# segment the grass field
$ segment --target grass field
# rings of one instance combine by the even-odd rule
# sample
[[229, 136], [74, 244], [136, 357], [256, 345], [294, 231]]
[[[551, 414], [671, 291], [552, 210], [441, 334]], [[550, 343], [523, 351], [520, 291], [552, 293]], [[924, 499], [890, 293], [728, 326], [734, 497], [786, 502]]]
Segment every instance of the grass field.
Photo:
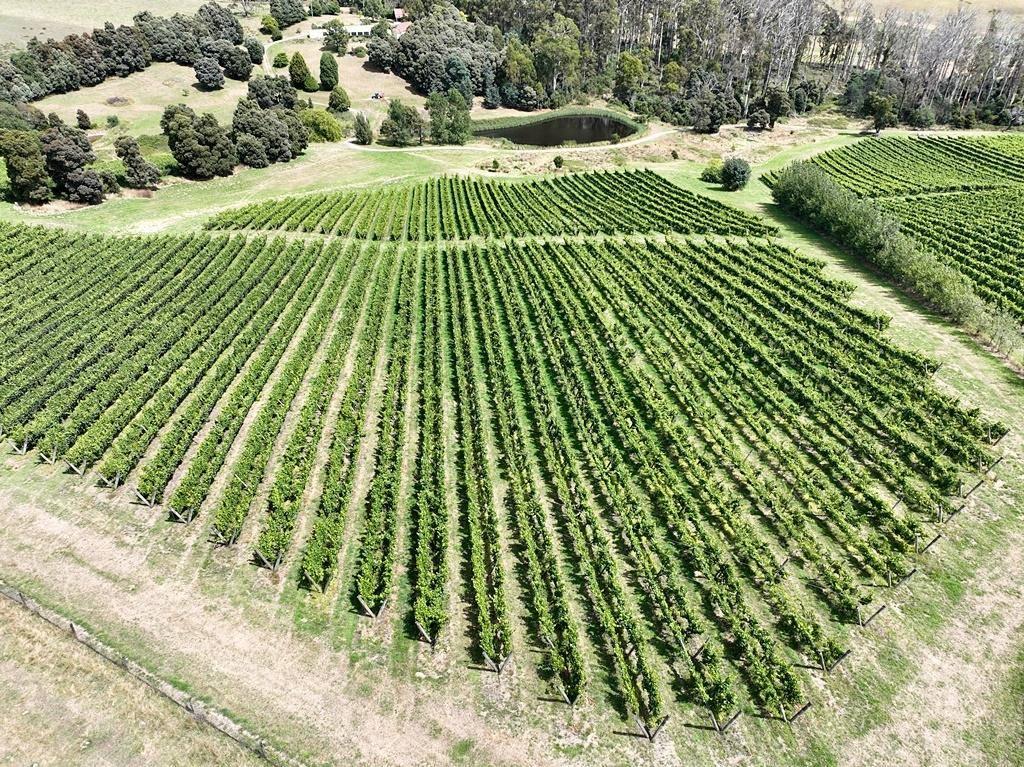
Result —
[[6, 735], [0, 742], [0, 762], [14, 764], [59, 765], [71, 764], [97, 766], [115, 764], [187, 765], [200, 763], [242, 767], [261, 763], [259, 759], [219, 734], [194, 721], [188, 714], [56, 629], [5, 599], [0, 600], [0, 622], [5, 626], [0, 641], [0, 727]]
[[0, 46], [7, 44], [23, 46], [25, 42], [33, 36], [58, 39], [68, 34], [90, 31], [108, 20], [117, 24], [129, 23], [134, 15], [143, 10], [149, 10], [156, 14], [193, 13], [203, 4], [203, 0], [141, 0], [130, 4], [115, 0], [90, 0], [86, 3], [62, 3], [51, 0], [36, 3], [29, 0], [5, 0], [0, 11]]

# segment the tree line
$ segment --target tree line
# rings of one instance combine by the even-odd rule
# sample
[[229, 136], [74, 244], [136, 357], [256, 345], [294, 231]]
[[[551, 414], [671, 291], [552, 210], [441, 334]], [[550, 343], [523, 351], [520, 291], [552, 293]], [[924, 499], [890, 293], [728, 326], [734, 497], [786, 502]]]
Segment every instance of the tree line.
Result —
[[169, 17], [156, 16], [147, 11], [136, 14], [131, 25], [115, 25], [109, 22], [90, 33], [69, 35], [60, 40], [31, 38], [24, 50], [15, 51], [5, 60], [0, 60], [0, 100], [12, 103], [31, 102], [52, 94], [70, 92], [98, 84], [111, 77], [124, 77], [147, 68], [154, 62], [169, 62], [195, 68], [201, 84], [208, 85], [226, 76], [238, 80], [248, 80], [253, 64], [262, 61], [263, 47], [259, 40], [245, 37], [240, 23], [233, 13], [215, 2], [207, 2], [194, 15], [176, 14]]
[[1024, 25], [1003, 14], [993, 13], [986, 25], [976, 12], [964, 7], [942, 18], [890, 9], [878, 14], [867, 0], [843, 0], [837, 9], [816, 0], [540, 0], [514, 4], [492, 0], [412, 0], [404, 6], [416, 23], [398, 40], [386, 29], [375, 35], [368, 48], [371, 64], [401, 75], [424, 94], [457, 88], [465, 97], [482, 96], [485, 106], [531, 109], [610, 95], [640, 114], [707, 131], [756, 115], [751, 127], [771, 128], [780, 113], [806, 112], [834, 93], [851, 112], [887, 123], [896, 120], [972, 124], [978, 121], [1007, 124], [1024, 121], [1019, 105], [1024, 89]]

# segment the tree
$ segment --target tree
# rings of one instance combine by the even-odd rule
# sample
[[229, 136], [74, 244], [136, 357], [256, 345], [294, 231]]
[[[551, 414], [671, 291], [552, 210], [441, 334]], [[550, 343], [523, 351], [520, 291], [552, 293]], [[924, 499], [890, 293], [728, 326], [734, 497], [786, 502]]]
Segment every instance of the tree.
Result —
[[318, 142], [336, 142], [341, 140], [344, 134], [341, 126], [337, 119], [327, 111], [322, 109], [306, 109], [299, 112], [299, 117], [309, 132], [311, 141]]
[[355, 120], [354, 133], [355, 143], [362, 145], [369, 145], [373, 143], [373, 132], [366, 117], [363, 113], [358, 113]]
[[260, 144], [269, 163], [286, 162], [293, 158], [291, 139], [288, 125], [279, 117], [277, 110], [282, 108], [271, 105], [264, 109], [255, 99], [247, 98], [238, 102], [232, 119], [231, 136], [237, 145], [243, 136], [251, 136]]
[[432, 142], [436, 144], [452, 144], [461, 145], [466, 143], [470, 136], [470, 126], [469, 107], [461, 92], [452, 88], [447, 95], [437, 92], [430, 95], [427, 101], [427, 107], [430, 117], [430, 137]]
[[95, 161], [96, 157], [84, 132], [79, 129], [64, 125], [58, 125], [48, 129], [41, 134], [42, 150], [45, 157], [46, 168], [59, 193], [66, 195], [69, 191], [69, 180], [73, 171], [80, 170], [89, 164]]
[[768, 112], [764, 109], [759, 109], [749, 114], [747, 122], [747, 127], [756, 130], [764, 130], [770, 127], [771, 122], [771, 118]]
[[202, 180], [231, 174], [237, 159], [233, 143], [224, 129], [210, 113], [198, 117], [189, 107], [180, 104], [167, 106], [161, 120], [161, 128], [167, 138], [172, 155], [185, 176]]
[[83, 130], [90, 130], [93, 126], [92, 121], [86, 112], [79, 108], [76, 113], [76, 122], [78, 127]]
[[249, 134], [242, 134], [236, 142], [236, 151], [238, 159], [240, 163], [252, 168], [265, 168], [269, 166], [270, 162], [264, 148], [257, 138]]
[[292, 157], [299, 157], [306, 149], [310, 139], [310, 134], [297, 113], [293, 110], [281, 108], [275, 108], [270, 112], [284, 123], [287, 129]]
[[202, 57], [195, 64], [194, 69], [197, 81], [200, 87], [204, 90], [211, 91], [223, 88], [225, 80], [224, 76], [216, 59], [211, 57]]
[[385, 38], [375, 37], [369, 41], [367, 47], [369, 63], [374, 67], [385, 72], [393, 71], [398, 55], [398, 43], [393, 37]]
[[704, 133], [717, 133], [729, 116], [729, 105], [724, 94], [715, 90], [705, 90], [696, 96], [691, 106], [694, 130]]
[[890, 127], [896, 125], [896, 115], [894, 109], [894, 103], [892, 98], [881, 95], [876, 91], [869, 94], [865, 102], [865, 108], [872, 119], [872, 125], [877, 136], [886, 127]]
[[273, 68], [287, 68], [289, 65], [289, 58], [286, 52], [280, 52], [275, 55], [272, 64]]
[[0, 132], [0, 156], [5, 160], [9, 184], [10, 193], [14, 200], [34, 204], [43, 204], [52, 199], [51, 180], [46, 169], [46, 162], [41, 142], [38, 134], [32, 131], [4, 130]]
[[243, 33], [241, 25], [237, 18], [229, 11], [215, 2], [208, 2], [199, 8], [196, 14], [196, 20], [205, 25], [211, 37], [228, 41], [233, 45], [237, 45], [243, 43]]
[[273, 15], [263, 15], [261, 22], [261, 31], [270, 36], [272, 40], [276, 41], [281, 40], [283, 36], [280, 23]]
[[155, 166], [145, 160], [142, 155], [137, 140], [131, 136], [120, 136], [115, 142], [115, 149], [117, 156], [122, 162], [125, 168], [125, 180], [128, 187], [143, 189], [152, 189], [156, 187], [160, 179], [160, 172]]
[[467, 64], [460, 56], [449, 56], [445, 64], [444, 82], [447, 86], [444, 90], [456, 89], [460, 92], [466, 102], [472, 102], [474, 90], [470, 71]]
[[290, 81], [293, 87], [309, 92], [318, 91], [318, 86], [315, 80], [312, 76], [304, 59], [301, 53], [296, 52], [292, 57], [289, 67], [289, 71]]
[[69, 173], [64, 183], [65, 193], [69, 201], [92, 205], [101, 203], [104, 199], [104, 183], [96, 171], [86, 168], [77, 168]]
[[396, 146], [406, 146], [416, 143], [422, 144], [423, 140], [425, 127], [424, 122], [418, 111], [414, 107], [402, 104], [398, 99], [392, 99], [389, 103], [388, 114], [381, 126], [380, 133], [381, 137]]
[[347, 50], [350, 39], [350, 34], [343, 23], [335, 19], [328, 22], [324, 26], [325, 33], [324, 42], [324, 46], [327, 50], [335, 53], [344, 54]]
[[552, 21], [537, 33], [532, 46], [537, 74], [550, 83], [549, 94], [558, 90], [560, 84], [573, 87], [578, 79], [581, 54], [579, 46], [580, 30], [572, 20], [556, 12]]
[[493, 69], [488, 68], [484, 74], [484, 93], [483, 106], [487, 109], [495, 109], [501, 107], [501, 98], [500, 91], [496, 83], [495, 74]]
[[765, 110], [768, 114], [770, 118], [768, 128], [773, 129], [778, 118], [788, 115], [791, 109], [791, 104], [788, 92], [781, 88], [771, 88], [767, 93], [765, 99]]
[[249, 54], [247, 51], [236, 47], [229, 47], [224, 51], [220, 60], [220, 64], [224, 67], [224, 75], [229, 78], [238, 81], [247, 81], [250, 77], [254, 66]]
[[351, 104], [350, 99], [346, 91], [341, 85], [337, 85], [332, 91], [329, 98], [329, 102], [328, 106], [331, 111], [340, 113], [349, 111]]
[[721, 171], [721, 181], [722, 185], [726, 190], [735, 191], [744, 187], [748, 182], [752, 173], [748, 162], [740, 158], [729, 158], [724, 161]]
[[642, 60], [637, 56], [628, 52], [623, 52], [618, 58], [616, 64], [614, 94], [616, 99], [632, 107], [635, 103], [636, 98], [643, 85], [646, 74], [646, 68]]
[[12, 63], [6, 60], [0, 60], [0, 102], [13, 103], [23, 103], [32, 100], [35, 96], [34, 89], [26, 79], [24, 73]]
[[284, 76], [271, 76], [257, 75], [248, 81], [248, 98], [255, 100], [262, 109], [268, 109], [279, 106], [289, 109], [295, 108], [298, 97], [296, 90]]
[[336, 0], [311, 0], [310, 5], [310, 15], [316, 16], [336, 14], [340, 13], [340, 3]]
[[244, 39], [243, 46], [249, 55], [252, 64], [257, 65], [262, 63], [265, 53], [265, 49], [261, 41], [254, 37], [249, 36]]
[[297, 23], [306, 19], [307, 15], [301, 0], [270, 0], [270, 13], [278, 22], [282, 29]]
[[338, 84], [338, 78], [339, 74], [338, 65], [334, 55], [329, 52], [324, 52], [321, 57], [320, 64], [320, 89], [327, 91], [332, 91]]
[[241, 10], [243, 16], [247, 18], [251, 16], [258, 3], [258, 0], [232, 0], [229, 6], [233, 9], [237, 8]]

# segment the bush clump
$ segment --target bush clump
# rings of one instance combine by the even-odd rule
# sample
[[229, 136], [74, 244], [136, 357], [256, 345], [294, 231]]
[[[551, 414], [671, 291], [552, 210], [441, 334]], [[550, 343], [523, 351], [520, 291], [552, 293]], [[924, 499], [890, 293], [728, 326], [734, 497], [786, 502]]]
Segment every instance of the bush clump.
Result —
[[726, 190], [735, 191], [745, 187], [749, 181], [751, 174], [751, 169], [748, 162], [740, 158], [729, 158], [723, 163], [721, 173], [721, 184]]

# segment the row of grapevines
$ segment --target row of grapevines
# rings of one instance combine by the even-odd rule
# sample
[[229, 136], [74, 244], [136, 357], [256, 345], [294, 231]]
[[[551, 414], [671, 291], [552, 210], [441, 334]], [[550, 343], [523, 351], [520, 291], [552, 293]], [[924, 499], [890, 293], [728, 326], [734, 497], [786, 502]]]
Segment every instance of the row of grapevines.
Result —
[[[233, 322], [222, 323], [206, 343], [178, 369], [135, 416], [113, 442], [99, 469], [100, 475], [115, 486], [135, 467], [149, 445], [181, 404], [219, 362], [224, 362], [236, 373], [260, 339], [264, 337], [298, 287], [307, 277], [311, 259], [295, 259], [286, 256], [275, 261], [267, 279], [246, 297]], [[280, 253], [285, 250], [285, 243], [277, 239], [267, 247]]]
[[393, 283], [400, 281], [401, 270], [394, 265], [400, 261], [392, 250], [386, 250], [384, 256], [387, 267], [376, 281], [374, 291], [350, 380], [345, 392], [331, 439], [327, 462], [323, 469], [323, 486], [312, 531], [304, 549], [300, 565], [301, 581], [312, 588], [324, 589], [334, 573], [342, 544], [347, 512], [353, 486], [357, 456], [371, 393], [378, 350], [385, 333], [386, 318], [393, 316], [398, 293]]
[[[356, 311], [362, 300], [368, 269], [367, 259], [361, 259], [346, 279], [333, 280], [318, 303], [296, 348], [275, 380], [264, 405], [255, 419], [245, 439], [240, 455], [233, 465], [223, 494], [213, 515], [213, 533], [221, 542], [232, 543], [237, 539], [259, 487], [276, 441], [286, 418], [294, 403], [312, 362], [333, 324], [340, 305], [340, 317], [344, 318]], [[339, 322], [340, 329], [351, 331], [354, 324]], [[343, 347], [351, 340], [347, 334], [338, 344]]]
[[485, 423], [479, 405], [479, 387], [482, 372], [473, 350], [477, 347], [477, 339], [469, 326], [471, 314], [465, 281], [457, 279], [454, 259], [448, 259], [448, 339], [453, 351], [456, 415], [458, 426], [462, 474], [460, 484], [465, 523], [469, 545], [470, 578], [479, 648], [487, 662], [493, 665], [501, 662], [511, 651], [511, 631], [504, 582], [505, 578], [500, 546], [500, 533], [491, 488], [491, 475], [486, 449]]
[[481, 282], [486, 293], [488, 310], [500, 318], [505, 355], [513, 354], [521, 383], [533, 408], [536, 436], [547, 474], [552, 480], [552, 488], [579, 572], [592, 607], [593, 617], [604, 636], [618, 689], [629, 712], [651, 725], [661, 717], [663, 705], [658, 677], [650, 662], [648, 642], [627, 595], [610, 539], [597, 515], [578, 461], [568, 447], [572, 443], [559, 414], [560, 408], [551, 386], [547, 369], [548, 357], [541, 349], [526, 319], [526, 310], [513, 283], [500, 272], [502, 253], [483, 251]]
[[395, 186], [370, 192], [326, 195], [267, 202], [223, 213], [209, 222], [210, 229], [278, 229], [346, 234], [367, 239], [466, 239], [476, 236], [519, 236], [551, 234], [672, 231], [677, 232], [711, 231], [721, 233], [764, 235], [773, 230], [752, 217], [717, 202], [680, 189], [653, 172], [644, 170], [573, 174], [540, 181], [507, 182], [469, 178], [435, 178], [415, 187]]
[[[213, 481], [225, 462], [227, 455], [247, 416], [275, 370], [292, 364], [300, 346], [315, 332], [313, 323], [303, 328], [307, 313], [304, 306], [296, 306], [286, 322], [275, 331], [255, 362], [233, 386], [226, 402], [221, 406], [212, 426], [193, 457], [184, 476], [171, 495], [168, 504], [180, 518], [192, 519], [205, 501]], [[317, 317], [330, 312], [348, 276], [352, 263], [332, 258], [333, 250], [329, 248], [325, 268], [328, 275], [326, 285], [313, 288], [316, 301], [312, 316]], [[161, 461], [158, 477], [163, 482], [172, 463], [163, 461], [159, 452], [153, 462]], [[143, 469], [139, 492], [148, 495], [149, 466]], [[176, 443], [185, 446], [182, 439]]]
[[443, 319], [440, 281], [444, 278], [437, 249], [430, 246], [423, 255], [418, 356], [419, 379], [418, 428], [419, 438], [416, 471], [418, 482], [413, 503], [413, 550], [412, 585], [413, 619], [427, 641], [435, 642], [448, 620], [447, 598], [448, 526], [444, 448], [445, 433], [442, 409], [444, 385], [446, 380], [441, 338]]
[[[573, 703], [581, 694], [587, 675], [579, 644], [579, 628], [570, 610], [566, 582], [556, 554], [557, 546], [547, 522], [544, 508], [538, 496], [514, 394], [515, 369], [500, 353], [500, 335], [493, 316], [484, 305], [477, 265], [478, 255], [468, 259], [459, 259], [460, 280], [464, 281], [474, 300], [466, 314], [478, 323], [474, 331], [483, 352], [486, 389], [491, 393], [492, 418], [497, 422], [496, 444], [504, 457], [509, 488], [506, 501], [511, 510], [517, 538], [521, 544], [526, 565], [528, 592], [539, 642], [549, 650], [544, 659], [547, 669], [565, 698]], [[440, 429], [439, 415], [436, 427]]]
[[379, 614], [390, 595], [402, 481], [403, 454], [406, 432], [406, 403], [409, 386], [411, 334], [418, 282], [416, 278], [419, 261], [409, 253], [402, 255], [402, 275], [384, 386], [384, 398], [379, 418], [380, 428], [374, 459], [375, 471], [366, 501], [355, 580], [357, 598], [363, 606], [374, 614]]
[[173, 339], [163, 331], [191, 305], [213, 290], [222, 271], [231, 267], [243, 243], [224, 240], [196, 241], [192, 248], [187, 248], [169, 259], [175, 278], [161, 288], [144, 286], [134, 298], [114, 307], [104, 316], [86, 315], [89, 319], [78, 327], [71, 327], [68, 333], [54, 344], [52, 356], [32, 354], [33, 362], [18, 372], [6, 385], [19, 400], [3, 413], [7, 428], [19, 427], [14, 438], [33, 445], [47, 431], [59, 432], [59, 426], [78, 404], [102, 383], [106, 384], [115, 373], [124, 369], [124, 359], [134, 359], [144, 348], [156, 353]]
[[[40, 439], [39, 448], [43, 454], [62, 455], [74, 467], [80, 460], [85, 466], [99, 458], [109, 442], [177, 368], [223, 323], [233, 315], [248, 293], [257, 287], [277, 255], [261, 251], [262, 244], [249, 243], [211, 285], [206, 287], [197, 301], [163, 324], [160, 332], [151, 334], [149, 340], [114, 370], [104, 375], [94, 367], [82, 379], [93, 381], [84, 397], [78, 400], [60, 425], [51, 429]], [[84, 436], [95, 424], [96, 436]]]
[[[249, 393], [254, 398], [280, 359], [302, 320], [323, 285], [332, 265], [326, 252], [319, 246], [305, 247], [300, 243], [291, 243], [284, 257], [295, 264], [286, 284], [265, 307], [258, 319], [236, 338], [227, 356], [218, 362], [193, 392], [184, 408], [171, 420], [155, 454], [144, 463], [140, 471], [136, 491], [150, 505], [160, 502], [167, 487], [196, 437], [213, 412], [217, 403], [242, 373], [223, 411], [234, 413], [238, 424], [251, 402], [243, 403]], [[204, 440], [202, 466], [209, 467], [220, 464], [211, 456], [212, 450]], [[212, 431], [221, 434], [234, 431], [218, 416]], [[102, 471], [107, 476], [114, 476], [121, 466], [114, 464]], [[115, 460], [118, 454], [115, 450], [110, 459]]]
[[[359, 343], [355, 329], [367, 307], [358, 306], [353, 302], [350, 309], [345, 310], [332, 336], [330, 344], [313, 380], [310, 384], [294, 430], [287, 443], [282, 459], [277, 468], [269, 491], [267, 514], [256, 545], [256, 554], [268, 565], [276, 566], [290, 544], [299, 512], [299, 506], [313, 467], [313, 462], [329, 406], [339, 386], [338, 380], [350, 346]], [[374, 286], [379, 281], [378, 266], [387, 274], [386, 257], [378, 260], [373, 272], [363, 272], [359, 278]], [[352, 296], [366, 293], [364, 283], [349, 289]], [[371, 304], [377, 291], [371, 290], [367, 295], [367, 306]], [[351, 242], [348, 247], [356, 247]]]

